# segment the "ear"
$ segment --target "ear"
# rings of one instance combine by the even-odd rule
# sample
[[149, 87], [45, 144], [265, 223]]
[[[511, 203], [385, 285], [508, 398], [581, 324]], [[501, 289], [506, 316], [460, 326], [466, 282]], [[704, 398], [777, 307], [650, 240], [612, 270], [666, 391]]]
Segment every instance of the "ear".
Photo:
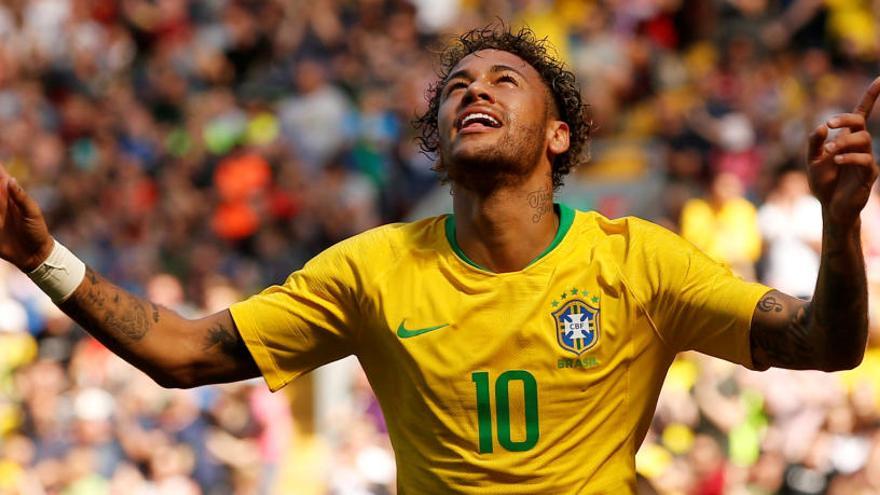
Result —
[[570, 130], [568, 124], [560, 120], [551, 120], [548, 124], [547, 133], [548, 150], [552, 153], [557, 156], [566, 152], [570, 146]]

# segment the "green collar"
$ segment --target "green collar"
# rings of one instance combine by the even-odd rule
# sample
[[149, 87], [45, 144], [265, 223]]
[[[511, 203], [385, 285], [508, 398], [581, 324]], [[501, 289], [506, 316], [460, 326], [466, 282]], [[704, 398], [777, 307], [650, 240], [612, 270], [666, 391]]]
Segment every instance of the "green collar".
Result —
[[[554, 210], [559, 216], [560, 222], [555, 236], [551, 243], [535, 258], [526, 266], [530, 266], [540, 260], [561, 243], [573, 223], [575, 215], [575, 211], [565, 204], [558, 203], [554, 203]], [[449, 214], [445, 220], [445, 231], [446, 237], [454, 253], [464, 262], [476, 268], [486, 271], [491, 271], [486, 268], [477, 264], [466, 255], [461, 248], [456, 239], [456, 227], [454, 214]]]

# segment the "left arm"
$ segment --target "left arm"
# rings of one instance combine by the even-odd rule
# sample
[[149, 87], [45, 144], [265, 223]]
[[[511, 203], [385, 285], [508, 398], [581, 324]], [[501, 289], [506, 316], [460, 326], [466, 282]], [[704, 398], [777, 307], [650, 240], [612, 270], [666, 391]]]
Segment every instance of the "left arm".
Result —
[[751, 352], [755, 368], [762, 369], [772, 366], [791, 369], [816, 369], [834, 371], [853, 368], [861, 362], [867, 339], [867, 289], [864, 264], [861, 249], [858, 222], [847, 229], [838, 227], [826, 221], [823, 236], [820, 270], [813, 300], [806, 302], [774, 290], [769, 292], [760, 300], [753, 313], [750, 337]]
[[[753, 314], [750, 337], [753, 365], [760, 370], [772, 366], [794, 369], [816, 369], [831, 371], [854, 368], [863, 358], [868, 332], [866, 275], [861, 247], [859, 214], [866, 203], [878, 173], [871, 147], [871, 137], [864, 126], [880, 90], [880, 77], [874, 81], [853, 113], [838, 115], [816, 128], [810, 136], [808, 155], [808, 173], [812, 190], [821, 203], [823, 212], [823, 235], [820, 268], [813, 301], [805, 302], [773, 290], [760, 300]], [[829, 129], [841, 129], [839, 135], [826, 143]]]

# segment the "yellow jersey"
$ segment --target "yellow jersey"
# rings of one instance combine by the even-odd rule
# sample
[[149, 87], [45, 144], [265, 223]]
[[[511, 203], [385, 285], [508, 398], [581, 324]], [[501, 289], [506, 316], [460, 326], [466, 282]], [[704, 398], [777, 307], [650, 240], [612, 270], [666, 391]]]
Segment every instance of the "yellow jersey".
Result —
[[468, 260], [455, 241], [455, 219], [450, 215], [376, 228], [337, 244], [317, 256], [279, 285], [230, 307], [236, 325], [272, 391], [322, 364], [353, 354], [359, 359], [384, 411], [398, 466], [398, 491], [402, 494], [496, 493], [515, 494], [624, 494], [635, 492], [634, 456], [648, 429], [667, 368], [678, 351], [696, 350], [751, 367], [749, 331], [753, 309], [769, 288], [741, 280], [673, 233], [639, 218], [609, 220], [596, 213], [576, 211], [559, 204], [560, 228], [551, 246], [524, 270], [508, 273], [491, 273]]

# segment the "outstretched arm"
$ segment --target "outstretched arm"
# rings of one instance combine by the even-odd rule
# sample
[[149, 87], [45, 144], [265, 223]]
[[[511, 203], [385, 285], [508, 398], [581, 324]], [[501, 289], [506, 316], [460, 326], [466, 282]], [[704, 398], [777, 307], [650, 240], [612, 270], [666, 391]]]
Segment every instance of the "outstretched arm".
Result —
[[170, 310], [139, 298], [112, 284], [88, 267], [85, 279], [69, 299], [58, 305], [62, 310], [111, 350], [149, 375], [161, 385], [168, 387], [189, 387], [213, 383], [229, 382], [259, 376], [259, 370], [240, 336], [228, 309], [198, 320], [187, 320]]
[[[60, 308], [107, 347], [149, 375], [161, 385], [169, 387], [188, 387], [211, 383], [227, 382], [258, 376], [259, 371], [236, 328], [229, 311], [223, 311], [199, 320], [186, 320], [172, 311], [139, 298], [109, 282], [87, 267], [84, 279], [69, 297], [59, 304]], [[10, 262], [28, 274], [42, 264], [54, 247], [40, 209], [17, 182], [0, 165], [0, 258]]]
[[[823, 236], [820, 269], [813, 301], [805, 302], [775, 291], [766, 294], [757, 305], [752, 320], [750, 341], [754, 366], [762, 369], [772, 366], [794, 369], [817, 369], [832, 371], [853, 368], [860, 363], [864, 354], [868, 332], [866, 275], [860, 240], [860, 213], [867, 201], [878, 173], [871, 146], [871, 137], [866, 128], [866, 121], [880, 92], [880, 77], [872, 83], [853, 113], [837, 115], [815, 129], [809, 138], [808, 159], [808, 173], [812, 190], [821, 203], [823, 212]], [[826, 142], [830, 128], [842, 130], [834, 139]]]

